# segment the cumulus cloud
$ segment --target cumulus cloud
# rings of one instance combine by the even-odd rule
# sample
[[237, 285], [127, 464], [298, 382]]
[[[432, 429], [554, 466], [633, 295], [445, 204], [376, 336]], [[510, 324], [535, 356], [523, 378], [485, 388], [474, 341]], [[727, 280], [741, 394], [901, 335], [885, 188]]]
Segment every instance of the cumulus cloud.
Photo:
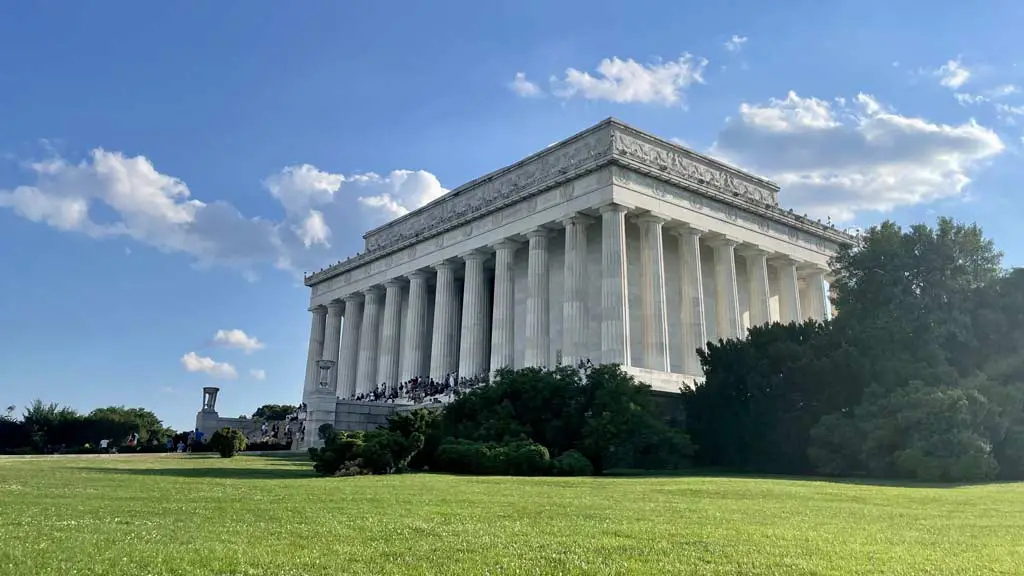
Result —
[[734, 52], [739, 52], [748, 39], [747, 37], [737, 35], [733, 35], [731, 38], [724, 43], [724, 46], [727, 51]]
[[131, 156], [98, 148], [77, 163], [57, 156], [27, 165], [31, 181], [11, 189], [0, 189], [0, 208], [8, 208], [21, 217], [62, 231], [79, 233], [94, 238], [126, 237], [163, 251], [185, 253], [193, 256], [199, 265], [228, 264], [252, 273], [252, 267], [269, 264], [293, 272], [318, 268], [348, 255], [332, 247], [332, 230], [364, 229], [367, 224], [375, 225], [419, 207], [447, 192], [434, 175], [424, 171], [396, 170], [382, 176], [372, 172], [349, 175], [328, 172], [308, 164], [289, 166], [263, 180], [263, 187], [281, 206], [285, 216], [278, 220], [246, 216], [228, 202], [198, 200], [182, 179], [160, 172], [146, 156]]
[[851, 102], [838, 98], [831, 102], [790, 92], [785, 99], [772, 99], [764, 104], [742, 104], [737, 117], [729, 120], [713, 148], [713, 153], [741, 166], [774, 179], [783, 187], [783, 204], [816, 217], [830, 216], [839, 222], [851, 220], [860, 211], [888, 211], [899, 206], [912, 205], [958, 195], [970, 181], [970, 172], [1006, 148], [997, 133], [972, 121], [957, 125], [948, 125], [899, 114], [869, 95], [860, 94]]
[[517, 72], [513, 80], [509, 85], [510, 89], [514, 91], [518, 95], [524, 97], [532, 97], [541, 96], [543, 93], [539, 86], [535, 83], [527, 79], [525, 73], [521, 72]]
[[250, 353], [262, 349], [266, 346], [254, 336], [250, 336], [240, 329], [231, 329], [227, 330], [221, 329], [216, 332], [213, 339], [215, 344], [228, 348], [243, 349], [246, 353]]
[[964, 66], [959, 56], [956, 60], [952, 59], [932, 72], [938, 78], [941, 85], [953, 89], [957, 89], [967, 83], [971, 76], [971, 72], [968, 68]]
[[566, 70], [564, 78], [551, 77], [552, 92], [555, 96], [565, 99], [577, 97], [593, 100], [604, 100], [617, 103], [634, 103], [670, 105], [683, 105], [686, 90], [692, 85], [704, 83], [703, 73], [709, 61], [705, 59], [685, 53], [677, 59], [665, 62], [658, 61], [644, 65], [631, 59], [622, 60], [617, 57], [602, 60], [597, 67], [595, 75], [571, 67]]
[[261, 369], [251, 369], [249, 372], [252, 378], [256, 380], [261, 380], [259, 381], [265, 380], [266, 376], [265, 370]]
[[237, 371], [231, 364], [224, 362], [218, 362], [209, 357], [198, 356], [195, 352], [190, 352], [181, 357], [180, 361], [185, 370], [191, 373], [201, 372], [220, 379], [233, 379], [237, 378]]

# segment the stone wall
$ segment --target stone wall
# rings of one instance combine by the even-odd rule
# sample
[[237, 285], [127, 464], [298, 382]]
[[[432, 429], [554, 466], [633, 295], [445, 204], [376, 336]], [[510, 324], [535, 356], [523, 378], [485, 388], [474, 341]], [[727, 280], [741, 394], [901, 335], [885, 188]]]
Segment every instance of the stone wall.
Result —
[[335, 429], [342, 431], [370, 431], [385, 425], [389, 416], [398, 412], [413, 410], [419, 408], [439, 408], [441, 404], [405, 405], [400, 405], [385, 403], [365, 402], [346, 400], [338, 400], [336, 406]]

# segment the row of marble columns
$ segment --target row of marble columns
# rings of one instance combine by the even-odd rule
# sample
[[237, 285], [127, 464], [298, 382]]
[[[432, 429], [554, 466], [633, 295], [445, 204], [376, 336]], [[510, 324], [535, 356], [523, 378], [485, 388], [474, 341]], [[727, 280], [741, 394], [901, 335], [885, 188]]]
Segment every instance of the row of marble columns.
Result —
[[[313, 308], [305, 389], [335, 392], [343, 398], [370, 391], [381, 383], [392, 385], [425, 375], [438, 380], [453, 372], [467, 378], [512, 365], [516, 348], [514, 294], [514, 253], [523, 244], [506, 238], [485, 250], [473, 250], [461, 256], [465, 267], [461, 300], [456, 282], [457, 260], [446, 260], [431, 267], [436, 274], [432, 323], [428, 327], [428, 270], [418, 270], [325, 306]], [[744, 255], [749, 297], [749, 325], [826, 317], [824, 270], [813, 270], [801, 280], [795, 259], [777, 257], [723, 235], [677, 223], [669, 227], [673, 241], [678, 242], [679, 278], [666, 281], [664, 230], [668, 220], [648, 212], [635, 217], [640, 229], [641, 342], [645, 368], [669, 372], [672, 355], [681, 354], [683, 374], [694, 375], [701, 373], [695, 350], [707, 341], [700, 243], [702, 236], [714, 252], [715, 322], [719, 339], [743, 336], [735, 255]], [[562, 313], [562, 363], [573, 364], [586, 357], [599, 360], [587, 351], [587, 237], [594, 218], [579, 214], [560, 222], [565, 228], [564, 294], [561, 311], [550, 311], [548, 254], [549, 230], [540, 227], [525, 234], [528, 249], [524, 346], [524, 366], [544, 366], [550, 361], [550, 313]], [[600, 208], [601, 269], [592, 273], [600, 274], [600, 362], [629, 365], [631, 359], [625, 228], [628, 207], [610, 203]], [[666, 286], [679, 290], [681, 337], [677, 350], [671, 350]], [[779, 274], [779, 319], [771, 315], [768, 269], [769, 257]], [[486, 277], [485, 264], [493, 249], [495, 265], [493, 291]], [[406, 331], [402, 332], [402, 296], [407, 282]], [[333, 363], [322, 383], [323, 359]], [[339, 339], [343, 315], [345, 328]]]

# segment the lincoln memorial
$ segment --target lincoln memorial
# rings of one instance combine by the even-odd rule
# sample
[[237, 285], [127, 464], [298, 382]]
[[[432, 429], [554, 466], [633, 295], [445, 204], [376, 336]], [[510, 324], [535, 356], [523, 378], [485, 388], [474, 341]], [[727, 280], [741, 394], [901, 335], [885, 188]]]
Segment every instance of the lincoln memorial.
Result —
[[828, 318], [827, 262], [840, 246], [855, 241], [845, 233], [779, 207], [778, 185], [638, 130], [611, 118], [513, 164], [467, 183], [423, 207], [366, 233], [363, 252], [304, 278], [310, 295], [311, 328], [303, 398], [308, 407], [307, 426], [334, 421], [339, 404], [416, 379], [476, 378], [503, 367], [551, 366], [581, 362], [616, 363], [656, 390], [673, 393], [702, 376], [696, 350], [709, 341], [743, 336], [749, 327], [773, 321], [785, 322]]

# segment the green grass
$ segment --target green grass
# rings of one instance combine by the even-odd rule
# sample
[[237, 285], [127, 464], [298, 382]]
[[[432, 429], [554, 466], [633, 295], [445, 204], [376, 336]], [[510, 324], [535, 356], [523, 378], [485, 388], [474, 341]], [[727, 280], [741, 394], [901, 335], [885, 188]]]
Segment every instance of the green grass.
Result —
[[457, 477], [424, 474], [386, 477], [314, 478], [305, 462], [271, 458], [169, 457], [0, 459], [0, 575], [145, 575], [492, 574], [1021, 574], [1024, 569], [1024, 483], [960, 487], [902, 487], [806, 480], [721, 477], [538, 479]]

